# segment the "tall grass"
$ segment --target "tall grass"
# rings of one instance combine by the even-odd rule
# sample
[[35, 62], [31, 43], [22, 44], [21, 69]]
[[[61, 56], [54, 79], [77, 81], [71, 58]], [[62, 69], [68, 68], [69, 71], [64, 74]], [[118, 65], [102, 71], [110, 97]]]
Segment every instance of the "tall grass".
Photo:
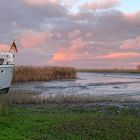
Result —
[[19, 93], [15, 93], [1, 94], [0, 99], [0, 116], [7, 116], [9, 114], [10, 106], [13, 105], [32, 105], [49, 104], [69, 104], [81, 104], [85, 105], [91, 103], [103, 103], [109, 102], [114, 104], [115, 103], [139, 103], [139, 100], [135, 99], [128, 98], [124, 97], [118, 97], [106, 96], [108, 97], [100, 96], [84, 96], [68, 95], [64, 95], [48, 96], [42, 95], [35, 93], [29, 93], [21, 92]]
[[0, 96], [0, 116], [7, 116], [8, 115], [9, 105], [8, 107], [8, 102], [6, 101], [8, 101], [6, 96], [2, 94]]
[[28, 66], [16, 66], [14, 70], [13, 78], [13, 82], [22, 82], [39, 81], [46, 81], [58, 79], [72, 79], [76, 78], [76, 70], [74, 68], [70, 67], [44, 67], [46, 66], [42, 67]]
[[32, 93], [10, 93], [6, 95], [5, 94], [6, 102], [9, 104], [23, 104], [27, 105], [28, 104], [50, 104], [48, 103], [57, 104], [70, 104], [77, 103], [86, 104], [91, 103], [104, 102], [121, 103], [138, 103], [139, 101], [140, 100], [130, 98], [128, 97], [120, 97], [104, 96], [88, 96], [64, 95], [49, 96]]

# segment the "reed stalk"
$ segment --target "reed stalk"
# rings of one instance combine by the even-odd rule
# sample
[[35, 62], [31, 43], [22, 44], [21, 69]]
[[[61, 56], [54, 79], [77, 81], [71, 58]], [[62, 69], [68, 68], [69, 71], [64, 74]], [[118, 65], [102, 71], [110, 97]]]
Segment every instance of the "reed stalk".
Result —
[[13, 76], [13, 80], [11, 81], [16, 82], [23, 82], [40, 81], [44, 81], [64, 79], [75, 79], [76, 77], [76, 70], [74, 68], [70, 67], [47, 67], [43, 66], [45, 67], [28, 66], [16, 66], [14, 70]]

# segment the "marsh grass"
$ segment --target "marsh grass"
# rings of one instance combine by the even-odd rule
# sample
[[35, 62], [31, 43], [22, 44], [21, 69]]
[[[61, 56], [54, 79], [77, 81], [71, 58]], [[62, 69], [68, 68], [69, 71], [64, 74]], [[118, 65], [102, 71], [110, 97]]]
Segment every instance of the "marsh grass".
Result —
[[7, 116], [9, 111], [9, 107], [6, 96], [4, 95], [0, 95], [0, 116]]
[[140, 138], [139, 131], [138, 129], [140, 128], [139, 123], [140, 123], [138, 119], [139, 118], [130, 120], [126, 117], [118, 117], [118, 115], [116, 115], [117, 117], [111, 115], [105, 116], [107, 115], [83, 115], [81, 114], [73, 119], [68, 121], [59, 123], [54, 127], [50, 128], [50, 131], [53, 133], [58, 134], [57, 137], [58, 139], [62, 137], [73, 137], [72, 140], [76, 139], [83, 140], [81, 139], [88, 140], [111, 140], [132, 140], [130, 139], [136, 140]]
[[[96, 105], [92, 106], [86, 106], [86, 103], [94, 102], [99, 101], [110, 101], [115, 102], [113, 101], [119, 102], [117, 99], [115, 100], [111, 97], [107, 99], [99, 97], [94, 97], [68, 96], [58, 96], [50, 97], [40, 96], [39, 94], [31, 93], [10, 93], [1, 96], [0, 105], [0, 139], [7, 140], [12, 140], [19, 139], [26, 140], [24, 139], [35, 140], [94, 140], [92, 139], [99, 140], [136, 140], [140, 139], [140, 132], [139, 134], [140, 126], [140, 121], [139, 117], [140, 113], [139, 109], [127, 108], [122, 108], [110, 106], [103, 106], [105, 105], [99, 106]], [[70, 103], [83, 103], [84, 106], [77, 106]], [[54, 104], [48, 104], [52, 102]], [[127, 100], [123, 100], [122, 102]]]
[[9, 111], [10, 115], [5, 116], [7, 117], [0, 116], [0, 139], [5, 140], [27, 140], [25, 139], [32, 140], [95, 140], [140, 140], [140, 135], [139, 131], [140, 129], [140, 125], [139, 110], [129, 109], [127, 108], [121, 109], [114, 107], [96, 106], [96, 105], [89, 108], [84, 108], [83, 106], [79, 107], [80, 108], [70, 105], [71, 106], [56, 104], [42, 104], [36, 105], [11, 105]]
[[114, 96], [86, 96], [70, 95], [63, 95], [49, 96], [43, 95], [32, 93], [10, 93], [6, 95], [5, 96], [5, 100], [6, 100], [8, 104], [44, 104], [53, 103], [57, 104], [74, 103], [80, 103], [84, 104], [89, 103], [102, 102], [125, 103], [129, 103], [138, 102], [140, 101], [135, 98], [126, 97]]
[[18, 93], [18, 92], [16, 93], [12, 93], [4, 94], [0, 96], [0, 116], [4, 116], [8, 114], [9, 110], [9, 106], [14, 105], [31, 105], [48, 104], [80, 104], [78, 103], [85, 105], [83, 104], [96, 103], [119, 103], [139, 103], [139, 100], [136, 98], [133, 99], [128, 97], [112, 96], [88, 96], [64, 95], [48, 96], [37, 93], [27, 92], [22, 92]]
[[76, 70], [74, 68], [70, 67], [47, 67], [43, 66], [45, 67], [28, 66], [16, 66], [14, 70], [13, 78], [13, 82], [22, 82], [39, 81], [45, 81], [61, 79], [75, 79], [76, 77]]

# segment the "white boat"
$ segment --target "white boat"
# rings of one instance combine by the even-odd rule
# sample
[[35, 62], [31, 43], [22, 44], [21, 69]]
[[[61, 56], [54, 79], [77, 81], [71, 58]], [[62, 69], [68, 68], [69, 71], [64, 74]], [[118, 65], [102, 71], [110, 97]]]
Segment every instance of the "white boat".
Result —
[[[14, 55], [11, 51], [11, 50], [15, 49], [16, 46], [14, 42], [13, 43], [10, 50], [10, 52], [0, 52], [0, 93], [8, 93], [9, 89], [10, 88], [13, 74], [14, 64]], [[17, 52], [17, 47], [16, 50]]]

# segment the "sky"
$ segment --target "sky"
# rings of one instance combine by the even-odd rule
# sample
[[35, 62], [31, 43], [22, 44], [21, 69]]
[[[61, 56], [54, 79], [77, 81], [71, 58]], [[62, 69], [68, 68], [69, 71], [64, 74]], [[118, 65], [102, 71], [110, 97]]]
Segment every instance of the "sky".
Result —
[[140, 64], [140, 0], [72, 0], [13, 0], [10, 3], [9, 0], [0, 0], [0, 51], [8, 51], [13, 40], [15, 39], [19, 51], [15, 59], [16, 65], [26, 65], [49, 66], [70, 66], [78, 68], [100, 68], [98, 69], [107, 68], [137, 68], [135, 67]]

